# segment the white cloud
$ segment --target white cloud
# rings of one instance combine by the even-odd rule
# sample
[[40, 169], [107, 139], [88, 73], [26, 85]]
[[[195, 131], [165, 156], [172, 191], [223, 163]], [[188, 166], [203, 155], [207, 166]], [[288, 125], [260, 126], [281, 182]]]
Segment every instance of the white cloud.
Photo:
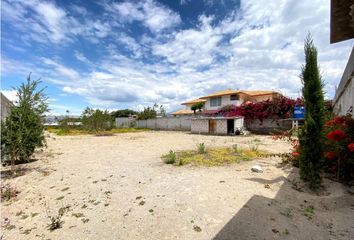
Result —
[[106, 4], [106, 10], [115, 12], [119, 14], [120, 21], [125, 22], [129, 22], [138, 21], [142, 23], [146, 27], [150, 29], [150, 31], [157, 33], [161, 31], [175, 26], [181, 23], [181, 19], [178, 13], [176, 13], [161, 4], [160, 4], [153, 0], [146, 0], [132, 3], [127, 1], [119, 3]]
[[75, 58], [80, 61], [89, 65], [93, 64], [92, 63], [89, 59], [87, 59], [85, 55], [78, 51], [75, 51], [74, 54]]
[[[98, 39], [104, 38], [111, 32], [111, 27], [109, 23], [98, 20], [93, 20], [89, 17], [85, 18], [81, 21], [71, 15], [71, 13], [66, 9], [60, 7], [51, 1], [29, 0], [24, 1], [14, 0], [13, 1], [5, 0], [2, 3], [2, 20], [9, 23], [22, 33], [22, 39], [27, 41], [32, 40], [45, 44], [52, 44], [61, 45], [75, 41], [76, 38], [80, 36], [84, 37], [94, 42], [98, 42]], [[68, 8], [74, 13], [86, 16], [88, 11], [84, 8], [76, 5], [70, 5]]]
[[[65, 63], [58, 58], [42, 58], [40, 64], [20, 63], [4, 58], [2, 64], [3, 73], [19, 71], [23, 72], [34, 69], [36, 74], [44, 76], [44, 80], [59, 85], [66, 94], [73, 94], [81, 96], [90, 104], [101, 107], [123, 106], [133, 108], [150, 105], [155, 102], [166, 105], [171, 110], [177, 109], [182, 101], [227, 88], [250, 89], [270, 89], [277, 90], [291, 97], [298, 97], [301, 86], [299, 75], [304, 62], [303, 43], [308, 32], [312, 33], [315, 45], [318, 47], [319, 61], [323, 78], [327, 84], [325, 88], [328, 98], [334, 95], [334, 86], [337, 85], [342, 74], [352, 46], [352, 41], [329, 45], [329, 3], [318, 0], [311, 1], [275, 0], [266, 4], [259, 0], [243, 0], [240, 7], [220, 21], [212, 16], [200, 15], [198, 24], [187, 29], [173, 28], [181, 22], [179, 15], [166, 7], [152, 0], [134, 2], [109, 2], [104, 5], [110, 20], [88, 18], [82, 23], [66, 12], [53, 10], [54, 16], [44, 16], [40, 22], [29, 20], [35, 32], [42, 36], [54, 33], [49, 40], [54, 42], [65, 38], [74, 41], [74, 37], [81, 35], [93, 42], [101, 43], [102, 39], [110, 38], [115, 39], [100, 48], [100, 57], [90, 61], [80, 52], [74, 50], [74, 57], [91, 68], [85, 72]], [[120, 31], [111, 31], [115, 21], [126, 24], [136, 21], [151, 30], [154, 34], [146, 33], [138, 37], [130, 33], [128, 27]], [[23, 18], [20, 14], [9, 15], [8, 9], [5, 5], [5, 21], [14, 21]], [[72, 27], [58, 28], [58, 15], [65, 19], [64, 24], [73, 23]], [[22, 14], [27, 11], [23, 4], [17, 2], [13, 4]], [[45, 7], [59, 7], [52, 3]], [[165, 29], [171, 30], [166, 34]], [[41, 38], [35, 41], [45, 40]]]

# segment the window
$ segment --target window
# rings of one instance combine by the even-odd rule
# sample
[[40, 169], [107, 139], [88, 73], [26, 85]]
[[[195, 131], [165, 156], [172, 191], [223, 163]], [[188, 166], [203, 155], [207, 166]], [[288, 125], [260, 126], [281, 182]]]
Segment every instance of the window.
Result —
[[240, 100], [239, 99], [239, 95], [237, 94], [232, 94], [234, 95], [230, 95], [230, 101]]
[[210, 106], [213, 107], [221, 106], [221, 97], [213, 97], [215, 98], [211, 98], [210, 101]]

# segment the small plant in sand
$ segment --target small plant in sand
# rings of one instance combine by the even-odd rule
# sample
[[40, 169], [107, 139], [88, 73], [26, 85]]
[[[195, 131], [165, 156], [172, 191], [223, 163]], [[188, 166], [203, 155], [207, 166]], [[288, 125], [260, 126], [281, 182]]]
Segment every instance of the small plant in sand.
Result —
[[199, 154], [203, 154], [207, 152], [206, 151], [205, 144], [203, 143], [199, 143], [197, 147], [198, 148], [198, 152]]
[[238, 153], [238, 149], [239, 151], [238, 146], [237, 144], [234, 144], [233, 143], [232, 148], [235, 153]]
[[172, 150], [170, 150], [168, 154], [167, 154], [162, 157], [165, 163], [168, 164], [174, 164], [176, 161], [176, 153]]
[[258, 148], [260, 143], [259, 139], [255, 139], [253, 140], [248, 142], [249, 149], [252, 151], [258, 151]]
[[1, 185], [1, 201], [8, 201], [16, 197], [19, 193], [19, 191], [9, 185]]
[[314, 215], [315, 211], [314, 213], [314, 207], [311, 205], [303, 209], [303, 215], [307, 217], [308, 219], [312, 219]]
[[63, 215], [68, 211], [70, 207], [68, 206], [64, 207], [63, 207], [58, 210], [58, 214], [54, 216], [49, 216], [51, 215], [47, 214], [49, 219], [50, 219], [50, 223], [47, 226], [48, 230], [53, 231], [62, 227], [62, 225], [64, 222], [62, 220]]
[[62, 227], [63, 221], [61, 219], [62, 215], [58, 214], [57, 216], [51, 216], [49, 217], [50, 221], [50, 222], [47, 226], [48, 230], [53, 231], [56, 229], [58, 229]]

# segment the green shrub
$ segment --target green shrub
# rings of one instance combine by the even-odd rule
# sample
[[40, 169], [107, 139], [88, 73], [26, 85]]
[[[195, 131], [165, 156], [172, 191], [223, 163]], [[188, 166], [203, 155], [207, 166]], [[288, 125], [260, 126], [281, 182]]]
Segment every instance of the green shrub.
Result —
[[199, 143], [197, 147], [198, 148], [198, 152], [199, 154], [203, 154], [207, 152], [206, 151], [205, 144], [203, 143]]
[[82, 123], [85, 130], [93, 132], [104, 131], [110, 130], [113, 127], [112, 118], [108, 111], [104, 111], [97, 109], [95, 110], [88, 107], [87, 107], [82, 114]]
[[322, 168], [321, 164], [323, 160], [323, 143], [322, 132], [324, 117], [324, 107], [323, 84], [317, 63], [317, 50], [314, 45], [310, 34], [305, 41], [305, 64], [302, 68], [301, 79], [303, 84], [302, 93], [303, 91], [305, 110], [305, 117], [304, 126], [300, 129], [299, 136], [299, 157], [300, 175], [303, 180], [308, 182], [310, 187], [314, 189], [319, 187], [321, 182], [321, 177], [320, 173]]
[[43, 123], [44, 119], [44, 113], [48, 111], [47, 98], [44, 93], [44, 89], [37, 90], [40, 80], [31, 81], [31, 75], [29, 75], [26, 83], [22, 83], [20, 87], [16, 88], [18, 101], [15, 105], [10, 108], [10, 113], [3, 123], [1, 121], [1, 159], [3, 163], [11, 163], [11, 165], [18, 163], [24, 163], [29, 161], [36, 148], [45, 146], [44, 125]]
[[164, 156], [163, 157], [165, 163], [168, 164], [174, 164], [176, 162], [177, 156], [176, 158], [176, 153], [172, 150], [170, 150], [168, 154]]

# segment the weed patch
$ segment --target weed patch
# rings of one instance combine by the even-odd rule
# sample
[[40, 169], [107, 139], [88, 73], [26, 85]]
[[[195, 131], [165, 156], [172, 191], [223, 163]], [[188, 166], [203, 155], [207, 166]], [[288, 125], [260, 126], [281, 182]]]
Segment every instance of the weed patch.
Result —
[[239, 149], [234, 147], [228, 148], [211, 148], [206, 151], [204, 145], [204, 153], [200, 153], [200, 149], [196, 150], [186, 150], [175, 152], [171, 150], [169, 154], [164, 155], [161, 157], [165, 163], [179, 165], [191, 164], [195, 165], [212, 166], [218, 166], [226, 164], [237, 163], [244, 161], [248, 161], [262, 157], [268, 154], [267, 152], [258, 150], [254, 151], [247, 149]]
[[73, 128], [67, 129], [69, 128], [56, 127], [50, 126], [52, 127], [47, 127], [46, 130], [57, 135], [61, 136], [65, 136], [86, 135], [92, 135], [90, 134], [97, 136], [111, 136], [115, 134], [123, 133], [140, 132], [144, 131], [148, 131], [151, 129], [141, 128], [114, 128], [110, 130], [102, 131], [91, 131], [80, 128]]

